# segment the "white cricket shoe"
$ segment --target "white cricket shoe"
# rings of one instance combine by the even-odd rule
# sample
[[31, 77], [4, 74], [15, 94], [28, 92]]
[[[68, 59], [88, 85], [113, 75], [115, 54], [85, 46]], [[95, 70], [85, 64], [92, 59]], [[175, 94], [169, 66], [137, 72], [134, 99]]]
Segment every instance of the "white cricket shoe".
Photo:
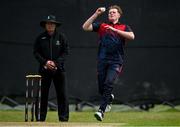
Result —
[[112, 104], [112, 103], [114, 99], [114, 95], [112, 93], [111, 96], [110, 104], [107, 105], [105, 111], [106, 112], [110, 112], [112, 107], [111, 108]]
[[109, 104], [106, 106], [105, 112], [110, 112], [111, 110], [111, 106], [113, 105]]
[[100, 111], [97, 112], [96, 111], [94, 115], [95, 117], [98, 121], [102, 121], [104, 117], [104, 114]]

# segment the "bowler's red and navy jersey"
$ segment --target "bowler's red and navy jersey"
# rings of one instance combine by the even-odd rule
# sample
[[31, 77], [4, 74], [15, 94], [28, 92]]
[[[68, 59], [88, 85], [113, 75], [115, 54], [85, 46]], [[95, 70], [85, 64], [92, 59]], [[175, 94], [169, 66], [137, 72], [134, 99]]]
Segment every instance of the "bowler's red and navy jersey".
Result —
[[128, 25], [121, 24], [119, 23], [115, 24], [109, 23], [93, 23], [93, 31], [98, 33], [99, 37], [98, 40], [99, 44], [98, 59], [98, 60], [109, 61], [113, 61], [121, 64], [123, 63], [124, 51], [123, 46], [124, 48], [125, 42], [125, 38], [121, 37], [120, 35], [115, 32], [114, 32], [111, 30], [106, 29], [105, 26], [109, 25], [117, 29], [124, 31], [132, 31]]

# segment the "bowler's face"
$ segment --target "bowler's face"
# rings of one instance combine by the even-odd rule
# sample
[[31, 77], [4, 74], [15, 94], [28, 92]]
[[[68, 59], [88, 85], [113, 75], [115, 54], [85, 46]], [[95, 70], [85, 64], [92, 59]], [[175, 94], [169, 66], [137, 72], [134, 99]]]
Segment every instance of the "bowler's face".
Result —
[[108, 18], [110, 22], [113, 22], [119, 20], [120, 16], [120, 14], [117, 9], [113, 8], [115, 9], [110, 9], [108, 14]]
[[56, 24], [51, 22], [47, 22], [45, 25], [45, 29], [49, 32], [54, 32], [56, 27]]

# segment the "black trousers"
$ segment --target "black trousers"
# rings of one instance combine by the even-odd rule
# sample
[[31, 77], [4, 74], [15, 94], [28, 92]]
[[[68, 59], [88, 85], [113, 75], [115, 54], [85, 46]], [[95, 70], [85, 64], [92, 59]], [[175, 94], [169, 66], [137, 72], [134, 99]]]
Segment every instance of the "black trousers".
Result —
[[[40, 117], [40, 121], [45, 121], [46, 119], [47, 112], [48, 100], [49, 91], [52, 80], [54, 84], [57, 97], [58, 111], [59, 122], [60, 121], [68, 121], [69, 117], [69, 107], [67, 91], [66, 80], [65, 76], [65, 72], [61, 72], [60, 70], [55, 71], [57, 72], [53, 72], [46, 70], [44, 70], [39, 73], [42, 75], [41, 98]], [[36, 109], [36, 121], [38, 117], [37, 111], [37, 108]], [[36, 102], [36, 107], [37, 107], [37, 103]]]

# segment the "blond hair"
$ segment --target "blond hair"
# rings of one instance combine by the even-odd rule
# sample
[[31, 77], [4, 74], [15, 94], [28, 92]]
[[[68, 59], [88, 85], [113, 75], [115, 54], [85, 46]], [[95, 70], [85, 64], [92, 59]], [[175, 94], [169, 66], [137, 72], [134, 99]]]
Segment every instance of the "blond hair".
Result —
[[113, 5], [109, 7], [109, 11], [111, 9], [117, 9], [118, 12], [121, 16], [123, 13], [121, 7], [117, 5]]

